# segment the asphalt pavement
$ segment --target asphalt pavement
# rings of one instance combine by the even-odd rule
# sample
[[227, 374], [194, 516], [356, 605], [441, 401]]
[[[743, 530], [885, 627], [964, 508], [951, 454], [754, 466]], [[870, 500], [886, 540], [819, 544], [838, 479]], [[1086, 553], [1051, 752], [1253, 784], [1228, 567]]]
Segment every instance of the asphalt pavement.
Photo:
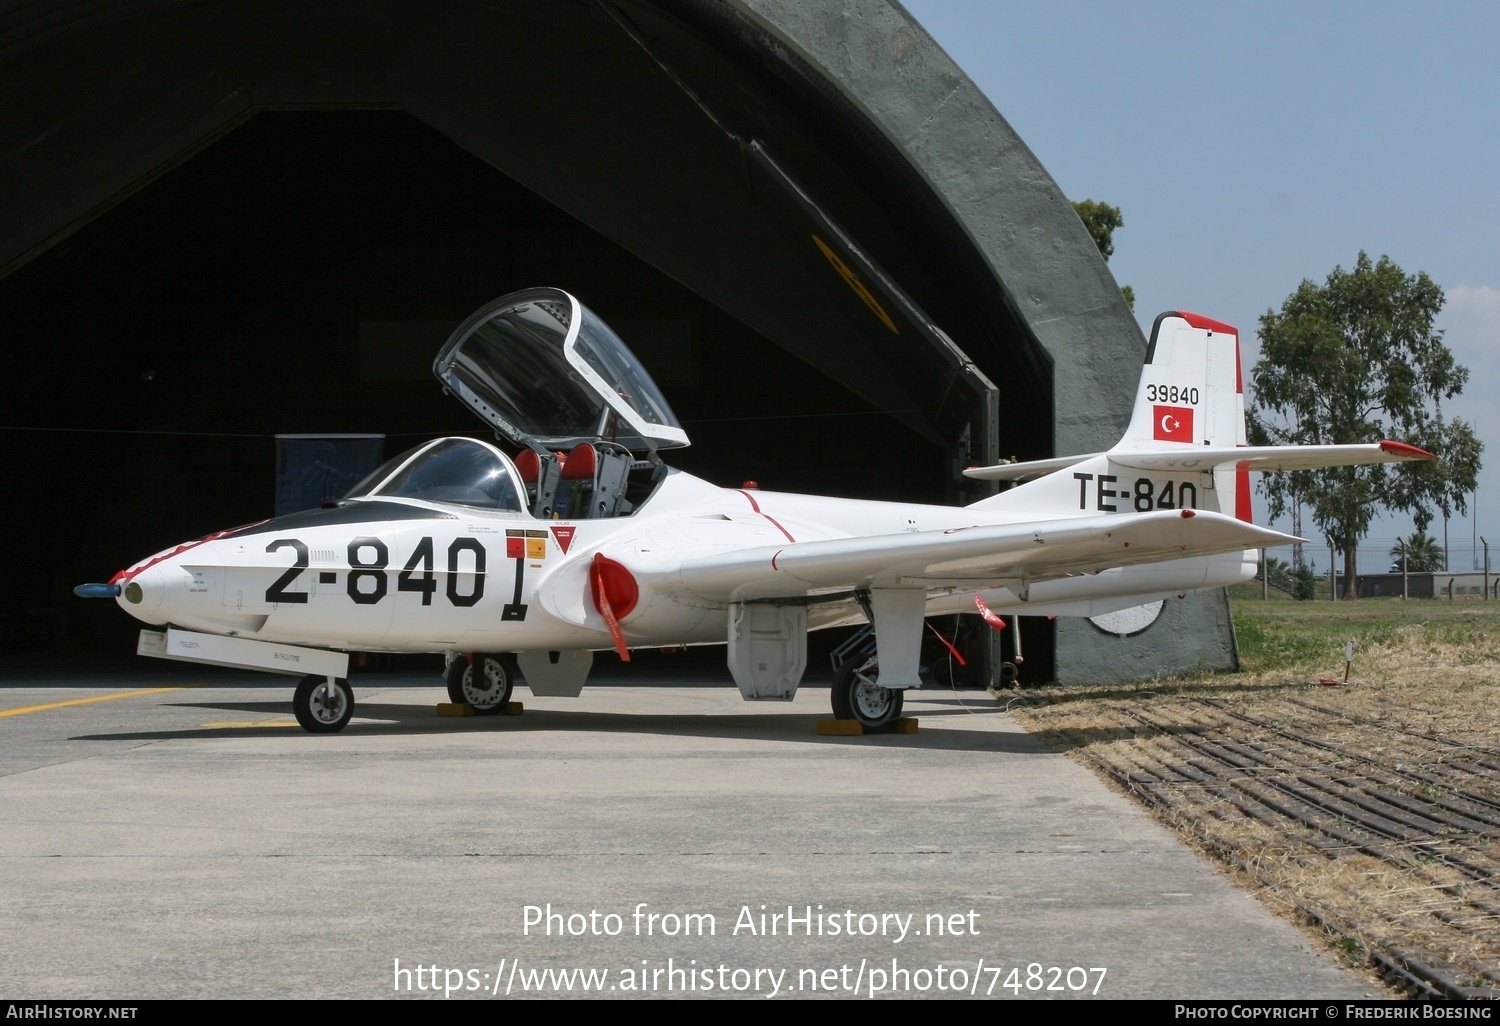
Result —
[[337, 736], [304, 734], [290, 714], [291, 680], [136, 663], [125, 674], [0, 680], [0, 856], [3, 861], [2, 996], [23, 999], [223, 997], [434, 997], [453, 1000], [537, 996], [970, 996], [990, 998], [1354, 998], [1379, 996], [1121, 796], [1024, 732], [982, 691], [913, 691], [906, 702], [918, 732], [870, 737], [820, 736], [814, 726], [829, 714], [827, 687], [804, 686], [794, 703], [744, 703], [730, 683], [590, 686], [579, 699], [539, 699], [517, 686], [523, 716], [439, 718], [437, 675], [356, 677], [356, 718]]

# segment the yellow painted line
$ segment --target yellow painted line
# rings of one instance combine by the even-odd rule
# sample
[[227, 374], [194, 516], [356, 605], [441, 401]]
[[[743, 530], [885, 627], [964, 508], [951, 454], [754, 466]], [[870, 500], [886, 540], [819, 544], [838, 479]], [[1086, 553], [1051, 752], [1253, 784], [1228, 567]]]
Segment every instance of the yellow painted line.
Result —
[[205, 728], [284, 728], [300, 726], [294, 721], [224, 721], [205, 723], [201, 726]]
[[0, 710], [0, 718], [14, 716], [72, 706], [90, 704], [118, 699], [164, 693], [204, 686], [207, 682], [202, 683], [122, 692], [10, 709]]

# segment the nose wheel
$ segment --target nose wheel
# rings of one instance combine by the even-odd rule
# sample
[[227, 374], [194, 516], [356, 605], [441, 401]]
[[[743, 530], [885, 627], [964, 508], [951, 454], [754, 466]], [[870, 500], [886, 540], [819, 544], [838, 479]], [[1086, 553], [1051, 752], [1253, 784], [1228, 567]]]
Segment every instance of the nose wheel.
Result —
[[878, 672], [878, 661], [872, 658], [862, 661], [856, 658], [845, 663], [835, 674], [831, 695], [832, 708], [835, 719], [857, 719], [865, 733], [881, 733], [889, 730], [893, 722], [902, 716], [904, 690], [884, 688], [875, 683]]
[[505, 656], [477, 654], [456, 658], [447, 669], [445, 677], [450, 701], [456, 704], [469, 704], [477, 715], [497, 715], [509, 704], [513, 688], [514, 673]]
[[308, 675], [300, 681], [293, 695], [293, 710], [298, 723], [307, 731], [313, 733], [335, 733], [341, 731], [351, 719], [354, 708], [354, 698], [347, 680], [340, 678], [332, 679], [319, 675]]

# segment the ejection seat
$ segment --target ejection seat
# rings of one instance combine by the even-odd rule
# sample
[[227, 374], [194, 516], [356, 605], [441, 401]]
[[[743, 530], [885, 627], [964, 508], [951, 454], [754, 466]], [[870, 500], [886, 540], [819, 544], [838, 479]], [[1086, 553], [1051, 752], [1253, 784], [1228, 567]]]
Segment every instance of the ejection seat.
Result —
[[552, 519], [557, 492], [561, 481], [561, 474], [558, 459], [552, 454], [539, 454], [535, 449], [523, 449], [517, 456], [515, 462], [527, 492], [527, 504], [533, 515], [539, 519]]
[[635, 507], [625, 496], [634, 460], [629, 450], [606, 443], [593, 444], [585, 442], [577, 445], [568, 453], [542, 454], [528, 448], [517, 455], [515, 462], [527, 492], [527, 505], [538, 519], [579, 519], [606, 518], [630, 513]]
[[562, 462], [561, 475], [563, 481], [573, 483], [565, 503], [558, 503], [562, 515], [570, 519], [606, 518], [630, 513], [634, 507], [624, 498], [633, 458], [629, 450], [603, 442], [596, 444], [584, 442], [574, 447]]
[[[525, 484], [531, 513], [539, 519], [594, 519], [628, 515], [645, 502], [668, 473], [656, 452], [689, 444], [687, 435], [643, 366], [607, 325], [565, 290], [530, 289], [503, 296], [475, 312], [452, 334], [434, 362], [434, 372], [447, 388], [497, 431], [522, 449], [515, 462]], [[635, 452], [650, 454], [638, 461]]]

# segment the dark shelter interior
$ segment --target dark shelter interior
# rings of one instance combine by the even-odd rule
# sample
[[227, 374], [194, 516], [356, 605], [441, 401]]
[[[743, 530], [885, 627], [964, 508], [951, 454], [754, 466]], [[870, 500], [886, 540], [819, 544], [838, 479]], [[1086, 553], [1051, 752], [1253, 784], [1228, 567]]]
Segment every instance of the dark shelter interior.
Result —
[[[109, 603], [75, 600], [69, 590], [179, 541], [270, 515], [276, 433], [384, 433], [386, 456], [434, 436], [485, 431], [432, 377], [431, 360], [451, 330], [474, 309], [503, 292], [542, 284], [567, 288], [609, 322], [645, 363], [693, 440], [668, 461], [719, 484], [939, 503], [975, 499], [956, 470], [985, 456], [1051, 456], [1051, 364], [960, 224], [868, 118], [793, 56], [772, 49], [725, 5], [693, 2], [394, 3], [78, 4], [71, 19], [8, 14], [0, 122], [0, 322], [12, 363], [3, 379], [7, 465], [23, 487], [7, 506], [14, 587], [0, 601], [0, 637], [11, 651], [128, 650], [136, 626]], [[955, 350], [995, 384], [1005, 414], [1000, 453], [986, 453], [983, 403]], [[1036, 630], [1027, 656], [1044, 660], [1050, 647]]]

